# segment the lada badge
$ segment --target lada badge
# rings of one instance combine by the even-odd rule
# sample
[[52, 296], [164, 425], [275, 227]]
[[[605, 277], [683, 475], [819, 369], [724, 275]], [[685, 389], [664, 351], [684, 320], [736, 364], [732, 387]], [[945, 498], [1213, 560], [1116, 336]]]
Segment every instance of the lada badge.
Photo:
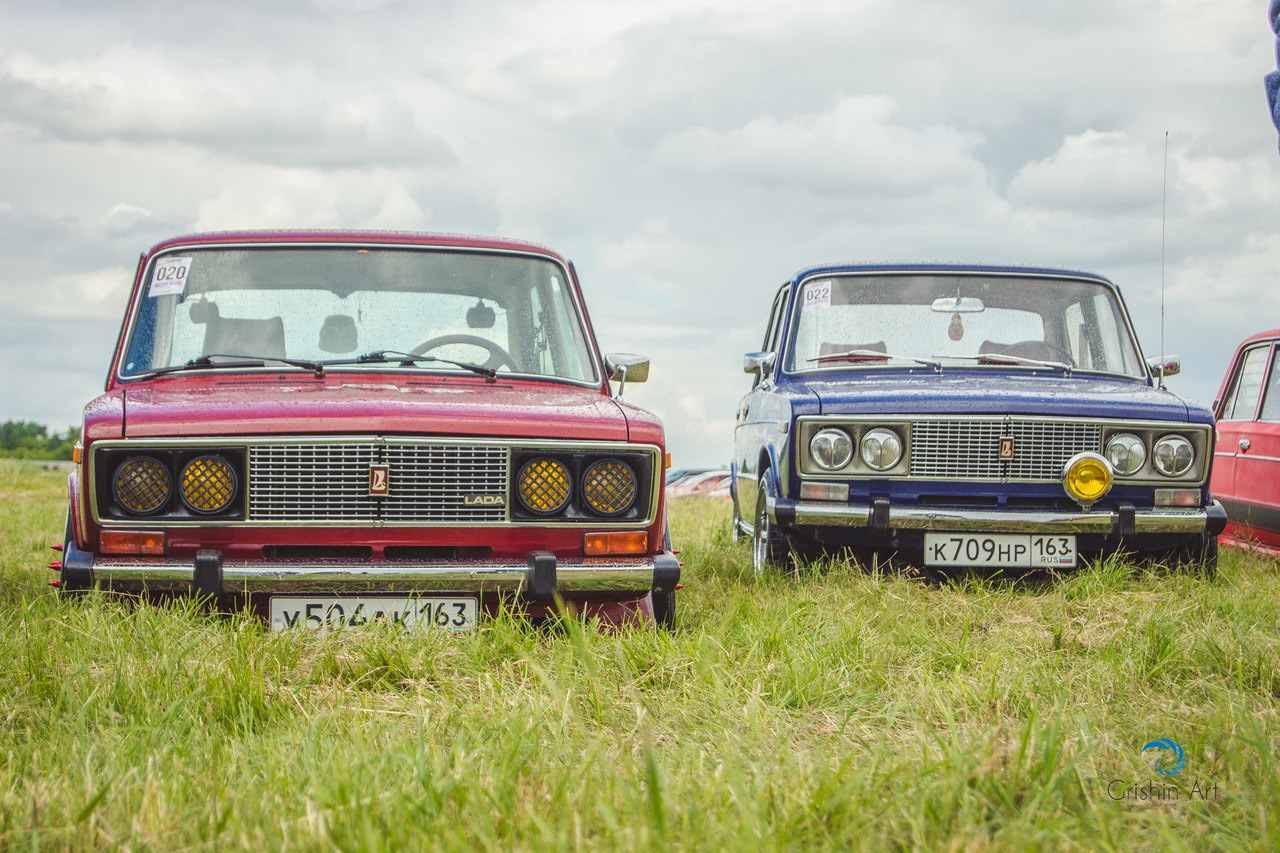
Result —
[[383, 465], [371, 465], [369, 468], [369, 496], [382, 497], [389, 495], [389, 466]]
[[463, 504], [467, 507], [500, 507], [505, 506], [505, 496], [501, 494], [469, 494], [463, 496]]
[[1014, 438], [1011, 436], [1007, 437], [1001, 437], [999, 441], [998, 459], [1002, 460], [1012, 460], [1014, 457]]

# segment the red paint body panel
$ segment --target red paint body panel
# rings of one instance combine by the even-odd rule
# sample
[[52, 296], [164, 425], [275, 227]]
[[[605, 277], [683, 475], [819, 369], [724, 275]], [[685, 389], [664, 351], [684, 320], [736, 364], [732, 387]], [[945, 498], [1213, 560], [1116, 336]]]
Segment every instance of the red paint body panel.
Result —
[[[1280, 398], [1280, 329], [1252, 335], [1239, 345], [1225, 374], [1215, 407], [1218, 420], [1212, 486], [1213, 494], [1227, 507], [1229, 522], [1223, 538], [1230, 543], [1256, 547], [1266, 553], [1280, 554]], [[1246, 353], [1257, 352], [1256, 358], [1265, 360], [1265, 369], [1260, 379], [1261, 387], [1256, 403], [1242, 411], [1231, 411], [1234, 394]]]
[[125, 434], [129, 438], [202, 435], [393, 434], [517, 437], [619, 441], [628, 440], [627, 420], [615, 402], [597, 390], [558, 383], [529, 381], [488, 383], [482, 378], [332, 372], [321, 378], [296, 372], [268, 376], [214, 377], [194, 373], [173, 375], [124, 388]]

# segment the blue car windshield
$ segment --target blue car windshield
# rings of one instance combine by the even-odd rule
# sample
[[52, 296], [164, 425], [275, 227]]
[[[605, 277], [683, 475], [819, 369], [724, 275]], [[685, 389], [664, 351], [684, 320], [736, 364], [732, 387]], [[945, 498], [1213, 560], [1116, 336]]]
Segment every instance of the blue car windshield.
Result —
[[1007, 369], [1034, 369], [1048, 365], [1061, 369], [1111, 373], [1141, 378], [1146, 374], [1123, 308], [1113, 288], [1099, 282], [1065, 277], [947, 273], [825, 275], [808, 279], [800, 285], [785, 368], [790, 372], [910, 365], [920, 362]]

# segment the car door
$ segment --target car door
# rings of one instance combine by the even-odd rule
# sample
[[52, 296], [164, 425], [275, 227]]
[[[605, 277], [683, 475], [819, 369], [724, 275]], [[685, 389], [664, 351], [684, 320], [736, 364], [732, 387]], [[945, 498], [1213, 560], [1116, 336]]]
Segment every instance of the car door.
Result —
[[[734, 489], [740, 516], [751, 524], [755, 520], [757, 484], [760, 450], [768, 440], [762, 413], [766, 407], [762, 405], [763, 398], [773, 393], [776, 358], [774, 362], [756, 374], [750, 391], [740, 399], [735, 425], [734, 476]], [[775, 297], [760, 352], [777, 354], [790, 291], [789, 286], [783, 286]]]
[[1280, 547], [1280, 372], [1277, 368], [1275, 341], [1261, 341], [1244, 349], [1233, 366], [1229, 392], [1219, 404], [1217, 441], [1214, 455], [1213, 492], [1227, 510], [1230, 521], [1229, 534], [1273, 547]]

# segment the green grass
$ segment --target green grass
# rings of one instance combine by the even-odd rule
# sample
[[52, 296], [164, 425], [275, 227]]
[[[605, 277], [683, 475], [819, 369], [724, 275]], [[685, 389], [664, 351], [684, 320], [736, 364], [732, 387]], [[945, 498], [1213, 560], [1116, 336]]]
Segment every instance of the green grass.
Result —
[[[400, 636], [390, 632], [273, 635], [250, 619], [212, 617], [186, 605], [136, 607], [98, 595], [66, 602], [47, 589], [49, 544], [61, 536], [65, 475], [10, 461], [0, 464], [0, 848], [283, 848], [300, 849], [725, 848], [1277, 848], [1280, 732], [1280, 593], [1277, 562], [1225, 550], [1218, 579], [1147, 572], [1113, 562], [1039, 587], [975, 580], [938, 585], [897, 575], [873, 576], [834, 562], [791, 576], [754, 577], [746, 546], [729, 543], [727, 505], [688, 499], [672, 508], [673, 535], [687, 562], [676, 631], [605, 634], [572, 621], [556, 632], [498, 619], [472, 637]], [[1163, 736], [1185, 747], [1187, 767], [1175, 778], [1158, 777], [1142, 745]], [[1142, 786], [1180, 798], [1112, 799], [1107, 786], [1115, 793]]]

